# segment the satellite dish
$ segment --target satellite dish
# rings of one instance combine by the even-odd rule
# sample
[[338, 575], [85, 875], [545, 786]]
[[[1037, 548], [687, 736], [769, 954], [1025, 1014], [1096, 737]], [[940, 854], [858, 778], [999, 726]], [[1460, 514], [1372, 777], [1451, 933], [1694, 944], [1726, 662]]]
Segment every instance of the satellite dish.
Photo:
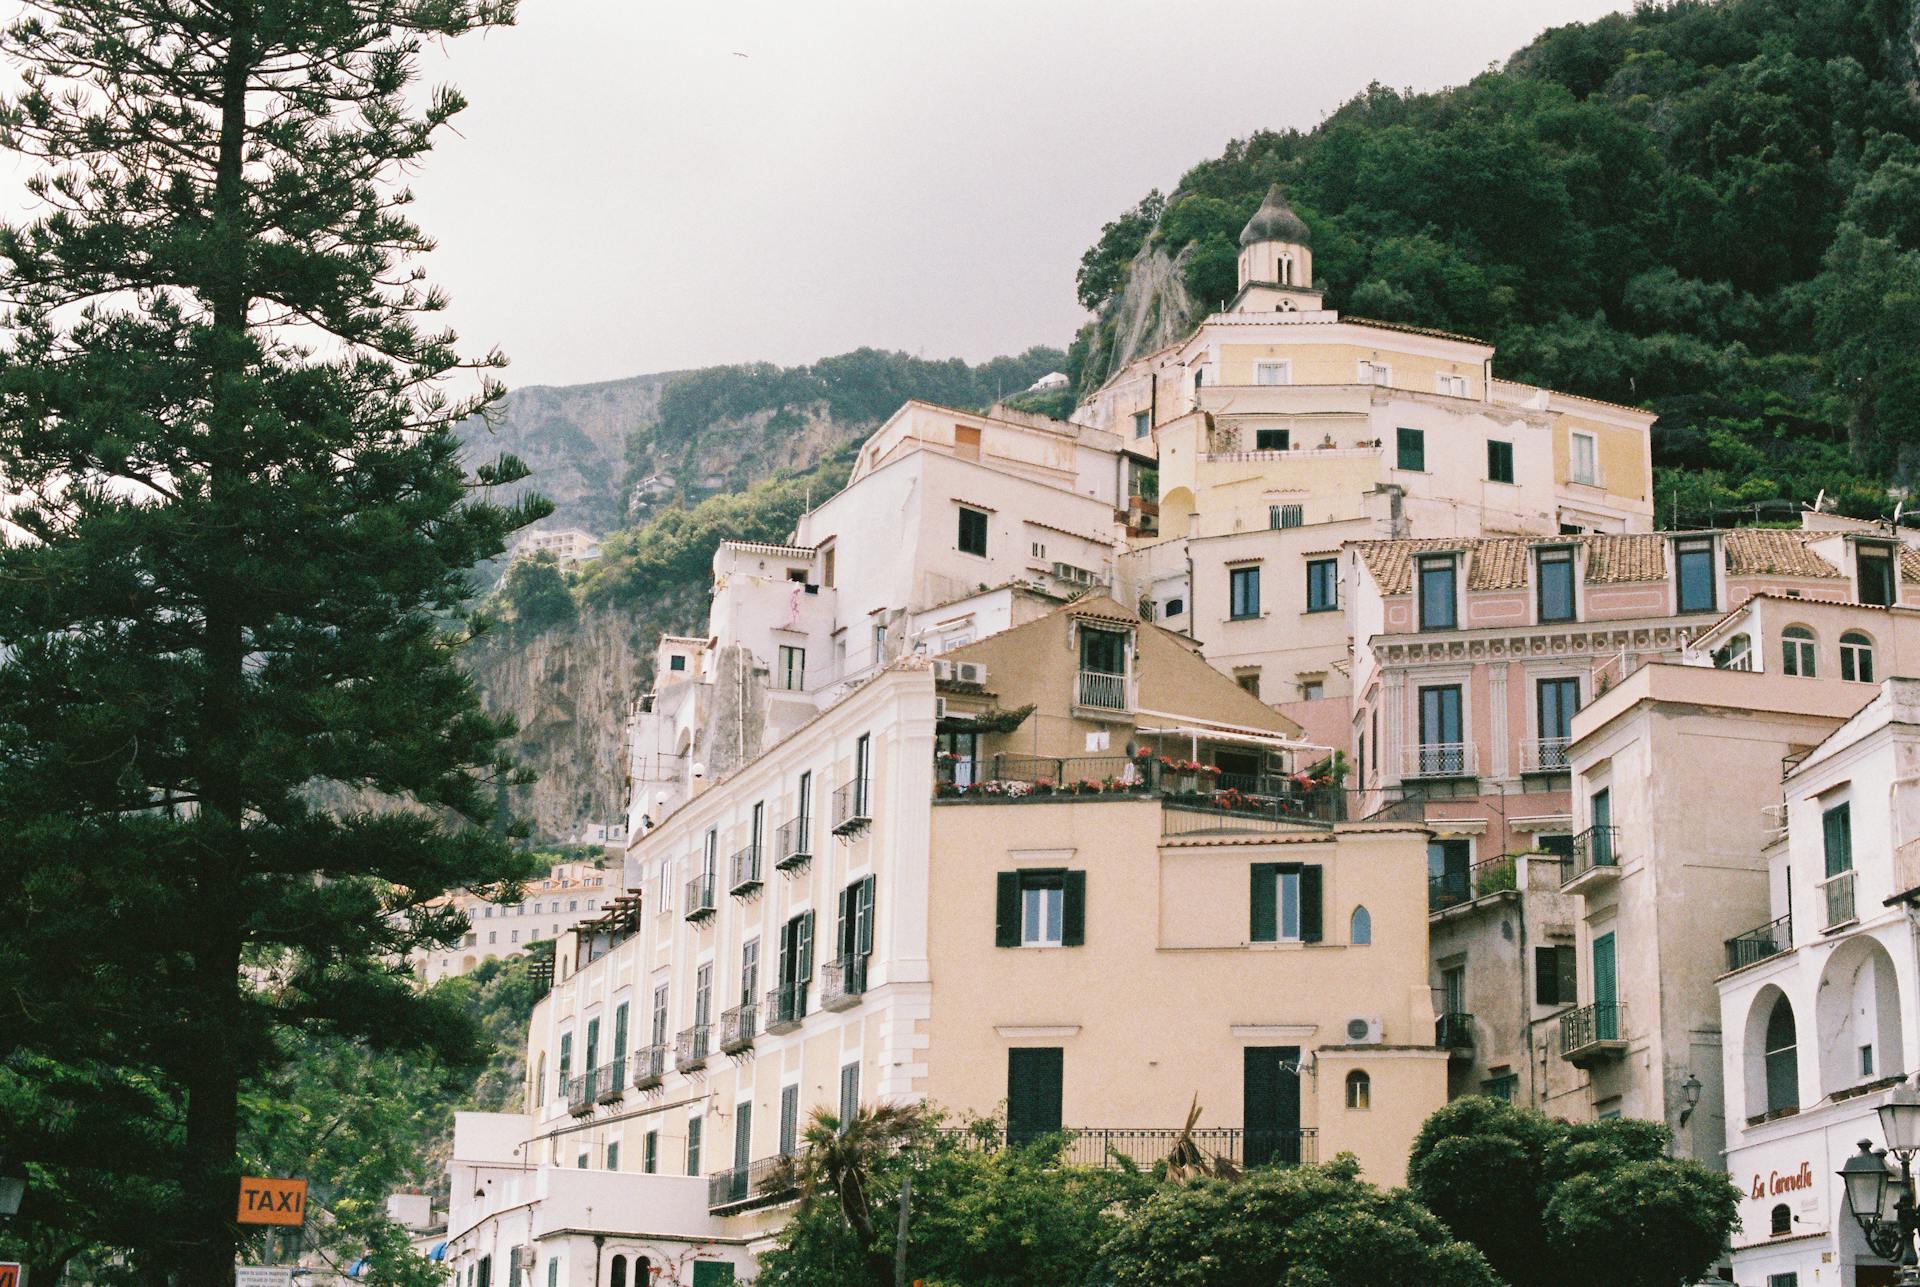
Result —
[[1896, 502], [1896, 507], [1893, 515], [1892, 526], [1897, 529], [1902, 521], [1904, 506], [1904, 501]]
[[1823, 511], [1825, 498], [1824, 487], [1819, 492], [1812, 508], [1812, 512], [1819, 513]]

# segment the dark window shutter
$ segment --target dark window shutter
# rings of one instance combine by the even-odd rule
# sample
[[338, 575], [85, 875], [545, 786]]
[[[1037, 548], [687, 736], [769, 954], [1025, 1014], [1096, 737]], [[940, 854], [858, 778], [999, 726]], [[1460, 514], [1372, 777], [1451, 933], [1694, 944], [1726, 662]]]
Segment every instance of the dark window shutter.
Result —
[[1556, 948], [1558, 960], [1558, 1004], [1574, 1004], [1578, 999], [1577, 976], [1577, 949], [1571, 945], [1562, 945]]
[[839, 891], [837, 902], [837, 917], [834, 949], [836, 957], [844, 957], [852, 954], [854, 929], [853, 917], [854, 887], [848, 886]]
[[813, 967], [814, 922], [815, 914], [811, 911], [802, 914], [796, 938], [796, 955], [795, 978], [797, 982], [805, 982], [810, 979]]
[[1308, 943], [1321, 942], [1323, 935], [1323, 917], [1322, 912], [1323, 894], [1322, 867], [1318, 865], [1303, 865], [1300, 869], [1300, 928], [1302, 941]]
[[1013, 1048], [1008, 1051], [1008, 1135], [1012, 1141], [1028, 1141], [1039, 1135], [1061, 1130], [1062, 1121], [1063, 1047]]
[[1277, 940], [1277, 880], [1278, 866], [1274, 864], [1253, 864], [1251, 868], [1251, 887], [1250, 942], [1272, 942]]
[[1536, 1003], [1543, 1005], [1558, 1005], [1559, 957], [1558, 949], [1553, 946], [1536, 946], [1535, 951], [1535, 975]]
[[1020, 943], [1020, 880], [1018, 872], [1001, 872], [997, 878], [996, 921], [996, 947], [1017, 947]]
[[1062, 945], [1067, 946], [1080, 946], [1084, 941], [1086, 872], [1070, 870], [1063, 873], [1063, 904]]
[[875, 876], [869, 875], [858, 884], [856, 896], [856, 933], [855, 952], [861, 955], [871, 954], [873, 945]]

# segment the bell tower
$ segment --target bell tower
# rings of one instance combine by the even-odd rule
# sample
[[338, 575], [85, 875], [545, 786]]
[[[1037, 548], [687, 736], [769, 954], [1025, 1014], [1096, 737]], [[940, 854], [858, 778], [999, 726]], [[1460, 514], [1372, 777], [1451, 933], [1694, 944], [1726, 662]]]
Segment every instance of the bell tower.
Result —
[[[1302, 219], [1292, 210], [1277, 183], [1269, 189], [1262, 204], [1240, 234], [1238, 263], [1239, 311], [1244, 311], [1251, 290], [1258, 299], [1253, 311], [1267, 311], [1271, 309], [1312, 311], [1320, 309], [1320, 298], [1313, 290], [1311, 232]], [[1276, 287], [1282, 296], [1276, 300], [1272, 293]]]

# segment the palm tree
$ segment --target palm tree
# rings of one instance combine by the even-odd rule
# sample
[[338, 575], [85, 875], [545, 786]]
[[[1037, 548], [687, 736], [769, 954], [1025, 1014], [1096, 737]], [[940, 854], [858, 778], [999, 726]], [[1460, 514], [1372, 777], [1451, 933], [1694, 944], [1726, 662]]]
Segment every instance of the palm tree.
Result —
[[1228, 1157], [1209, 1153], [1198, 1145], [1193, 1134], [1202, 1112], [1195, 1095], [1186, 1124], [1169, 1151], [1166, 1163], [1166, 1179], [1174, 1184], [1184, 1184], [1193, 1179], [1212, 1177], [1232, 1181], [1242, 1177], [1241, 1168]]
[[845, 1122], [824, 1106], [814, 1110], [803, 1133], [799, 1152], [785, 1160], [791, 1168], [790, 1187], [798, 1188], [802, 1203], [825, 1197], [835, 1202], [843, 1221], [856, 1238], [869, 1265], [875, 1287], [892, 1287], [894, 1276], [890, 1253], [876, 1246], [874, 1182], [879, 1167], [907, 1147], [931, 1147], [937, 1135], [937, 1117], [926, 1105], [863, 1105]]

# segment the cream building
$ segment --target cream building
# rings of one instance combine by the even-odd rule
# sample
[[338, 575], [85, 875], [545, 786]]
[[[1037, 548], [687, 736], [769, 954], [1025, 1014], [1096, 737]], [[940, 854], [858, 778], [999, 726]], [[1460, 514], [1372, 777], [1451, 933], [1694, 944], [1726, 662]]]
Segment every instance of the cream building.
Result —
[[458, 946], [414, 953], [411, 964], [418, 975], [427, 984], [469, 973], [483, 961], [518, 954], [535, 942], [552, 941], [581, 920], [597, 918], [604, 904], [616, 894], [620, 875], [585, 862], [568, 862], [555, 865], [546, 876], [525, 882], [523, 898], [515, 903], [494, 903], [474, 893], [460, 890], [448, 899], [467, 918], [470, 926]]
[[1732, 1240], [1735, 1281], [1781, 1287], [1893, 1283], [1893, 1268], [1874, 1254], [1848, 1212], [1838, 1172], [1863, 1138], [1884, 1145], [1876, 1109], [1920, 1064], [1913, 1000], [1920, 992], [1914, 900], [1920, 877], [1920, 680], [1896, 677], [1880, 685], [1862, 710], [1790, 765], [1781, 784], [1780, 829], [1767, 851], [1768, 920], [1727, 940], [1719, 985], [1728, 1122], [1727, 1168], [1741, 1191], [1740, 1224]]
[[600, 557], [599, 540], [592, 534], [581, 529], [536, 527], [521, 533], [511, 545], [509, 556], [515, 559], [544, 553], [552, 555], [562, 566], [591, 561]]
[[528, 1039], [528, 1114], [463, 1115], [456, 1140], [448, 1257], [455, 1269], [520, 1260], [535, 1281], [585, 1287], [643, 1264], [663, 1282], [717, 1282], [746, 1273], [784, 1216], [783, 1165], [810, 1113], [878, 1101], [930, 1100], [957, 1114], [999, 1115], [1013, 1137], [1066, 1128], [1082, 1161], [1099, 1164], [1112, 1146], [1148, 1164], [1166, 1151], [1197, 1094], [1205, 1146], [1245, 1161], [1289, 1163], [1351, 1150], [1381, 1183], [1399, 1183], [1414, 1131], [1447, 1091], [1426, 975], [1425, 832], [1415, 824], [1340, 822], [1343, 796], [1295, 777], [1325, 752], [1300, 743], [1293, 726], [1205, 664], [1189, 643], [1094, 596], [936, 657], [892, 662], [822, 713], [634, 836], [627, 857], [630, 898], [559, 945], [553, 990], [537, 1004]]

